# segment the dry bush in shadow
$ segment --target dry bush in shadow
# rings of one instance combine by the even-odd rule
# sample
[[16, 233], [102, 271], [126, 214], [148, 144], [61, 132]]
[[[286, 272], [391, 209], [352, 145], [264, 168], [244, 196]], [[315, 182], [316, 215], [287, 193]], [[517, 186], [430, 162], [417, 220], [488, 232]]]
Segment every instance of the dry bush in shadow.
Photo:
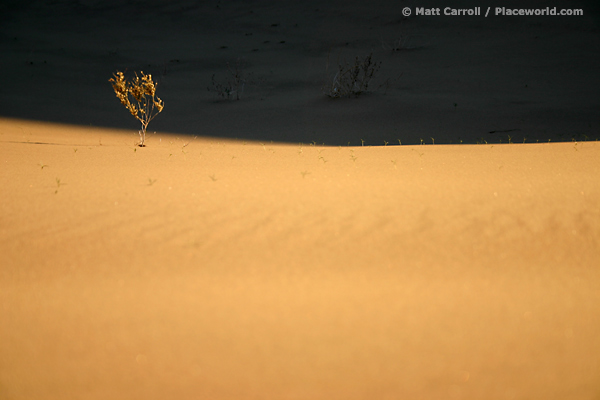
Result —
[[213, 91], [220, 97], [227, 100], [240, 100], [247, 82], [247, 76], [245, 70], [245, 65], [242, 60], [238, 59], [233, 67], [228, 62], [227, 65], [229, 75], [224, 82], [217, 82], [215, 78], [215, 74], [213, 74], [211, 83], [212, 87], [206, 88], [210, 91]]
[[[373, 62], [372, 53], [363, 58], [356, 56], [353, 66], [346, 62], [342, 64], [338, 62], [338, 68], [336, 73], [331, 79], [331, 83], [327, 83], [323, 88], [323, 92], [328, 96], [332, 98], [339, 98], [357, 96], [367, 91], [370, 83], [374, 75], [380, 68], [381, 62]], [[326, 71], [329, 71], [329, 58], [327, 64]]]

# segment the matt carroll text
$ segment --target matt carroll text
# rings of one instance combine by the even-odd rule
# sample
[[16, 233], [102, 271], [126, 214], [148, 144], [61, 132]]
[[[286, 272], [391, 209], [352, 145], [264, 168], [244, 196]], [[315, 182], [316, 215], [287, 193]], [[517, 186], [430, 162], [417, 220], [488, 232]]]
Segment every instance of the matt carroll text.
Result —
[[[555, 7], [550, 7], [535, 9], [516, 9], [501, 7], [495, 7], [493, 13], [495, 16], [579, 16], [583, 15], [583, 9], [558, 9]], [[417, 16], [478, 16], [482, 15], [481, 7], [476, 7], [464, 9], [460, 9], [449, 7], [439, 8], [414, 7], [414, 14]], [[412, 9], [406, 6], [402, 11], [403, 14], [406, 18], [412, 14]], [[487, 17], [490, 13], [491, 7], [486, 7], [484, 16]]]
[[477, 16], [481, 15], [481, 7], [476, 7], [468, 9], [458, 9], [447, 7], [443, 9], [443, 14], [441, 14], [442, 10], [441, 8], [435, 8], [415, 7], [415, 15], [420, 16], [438, 16], [442, 15], [453, 16], [460, 16], [464, 15], [473, 16]]

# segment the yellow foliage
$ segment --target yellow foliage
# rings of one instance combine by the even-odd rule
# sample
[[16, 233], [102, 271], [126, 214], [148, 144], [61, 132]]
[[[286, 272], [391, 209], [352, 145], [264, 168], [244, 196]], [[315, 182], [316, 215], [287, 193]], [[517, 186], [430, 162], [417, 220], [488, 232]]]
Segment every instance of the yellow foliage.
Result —
[[113, 78], [109, 79], [118, 99], [127, 109], [142, 125], [140, 132], [140, 146], [144, 147], [146, 129], [150, 121], [156, 117], [164, 108], [164, 102], [159, 98], [155, 96], [156, 92], [156, 84], [152, 79], [150, 74], [145, 74], [141, 70], [141, 80], [136, 72], [135, 77], [132, 81], [127, 81], [122, 71], [116, 71]]

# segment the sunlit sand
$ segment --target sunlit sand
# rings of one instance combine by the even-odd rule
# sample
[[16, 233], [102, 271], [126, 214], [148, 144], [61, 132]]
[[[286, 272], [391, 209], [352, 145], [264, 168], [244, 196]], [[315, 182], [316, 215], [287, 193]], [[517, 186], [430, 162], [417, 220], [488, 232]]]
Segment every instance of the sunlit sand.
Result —
[[[3, 6], [1, 15], [0, 170], [0, 400], [337, 399], [600, 400], [600, 124], [597, 26], [588, 10], [582, 18], [402, 17], [401, 7], [415, 7], [412, 1], [176, 2], [37, 2]], [[149, 125], [144, 148], [137, 146], [140, 125], [118, 101], [108, 80], [117, 71], [152, 73], [165, 109]], [[328, 66], [370, 54], [381, 66], [367, 92], [356, 98], [330, 100], [323, 92]], [[227, 68], [242, 59], [249, 79], [239, 100], [224, 101], [211, 86], [211, 77], [224, 82]], [[427, 7], [460, 6], [433, 0]]]
[[134, 133], [2, 119], [2, 226], [0, 245], [3, 261], [0, 279], [3, 328], [0, 332], [1, 374], [5, 398], [444, 398], [583, 398], [594, 390], [598, 374], [600, 291], [597, 264], [600, 233], [598, 174], [600, 148], [596, 142], [452, 146], [337, 147], [270, 144], [156, 134], [144, 149], [134, 146]]

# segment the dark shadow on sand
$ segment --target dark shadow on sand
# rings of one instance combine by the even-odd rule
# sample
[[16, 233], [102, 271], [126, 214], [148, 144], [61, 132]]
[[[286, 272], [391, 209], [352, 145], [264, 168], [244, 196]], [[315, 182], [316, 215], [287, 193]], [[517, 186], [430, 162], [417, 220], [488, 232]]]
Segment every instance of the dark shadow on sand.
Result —
[[[589, 7], [590, 14], [583, 17], [480, 18], [468, 17], [402, 17], [402, 7], [420, 5], [415, 1], [342, 2], [332, 1], [281, 6], [280, 2], [258, 1], [212, 1], [194, 3], [183, 1], [138, 3], [117, 1], [56, 1], [51, 4], [6, 2], [0, 8], [0, 48], [2, 52], [0, 98], [1, 116], [100, 127], [131, 129], [134, 136], [139, 125], [117, 101], [108, 80], [116, 70], [151, 72], [158, 83], [158, 94], [165, 102], [165, 110], [149, 125], [149, 131], [266, 141], [320, 143], [331, 145], [449, 143], [597, 140], [600, 136], [600, 34], [596, 24], [598, 8], [590, 2], [550, 4], [544, 1], [517, 2], [519, 7]], [[368, 93], [357, 98], [333, 100], [324, 95], [321, 88], [328, 80], [326, 63], [372, 53], [383, 64]], [[227, 64], [243, 59], [248, 77], [241, 101], [224, 101], [211, 89], [211, 78], [227, 80]], [[471, 6], [487, 6], [466, 0]], [[404, 48], [392, 51], [398, 42]]]

